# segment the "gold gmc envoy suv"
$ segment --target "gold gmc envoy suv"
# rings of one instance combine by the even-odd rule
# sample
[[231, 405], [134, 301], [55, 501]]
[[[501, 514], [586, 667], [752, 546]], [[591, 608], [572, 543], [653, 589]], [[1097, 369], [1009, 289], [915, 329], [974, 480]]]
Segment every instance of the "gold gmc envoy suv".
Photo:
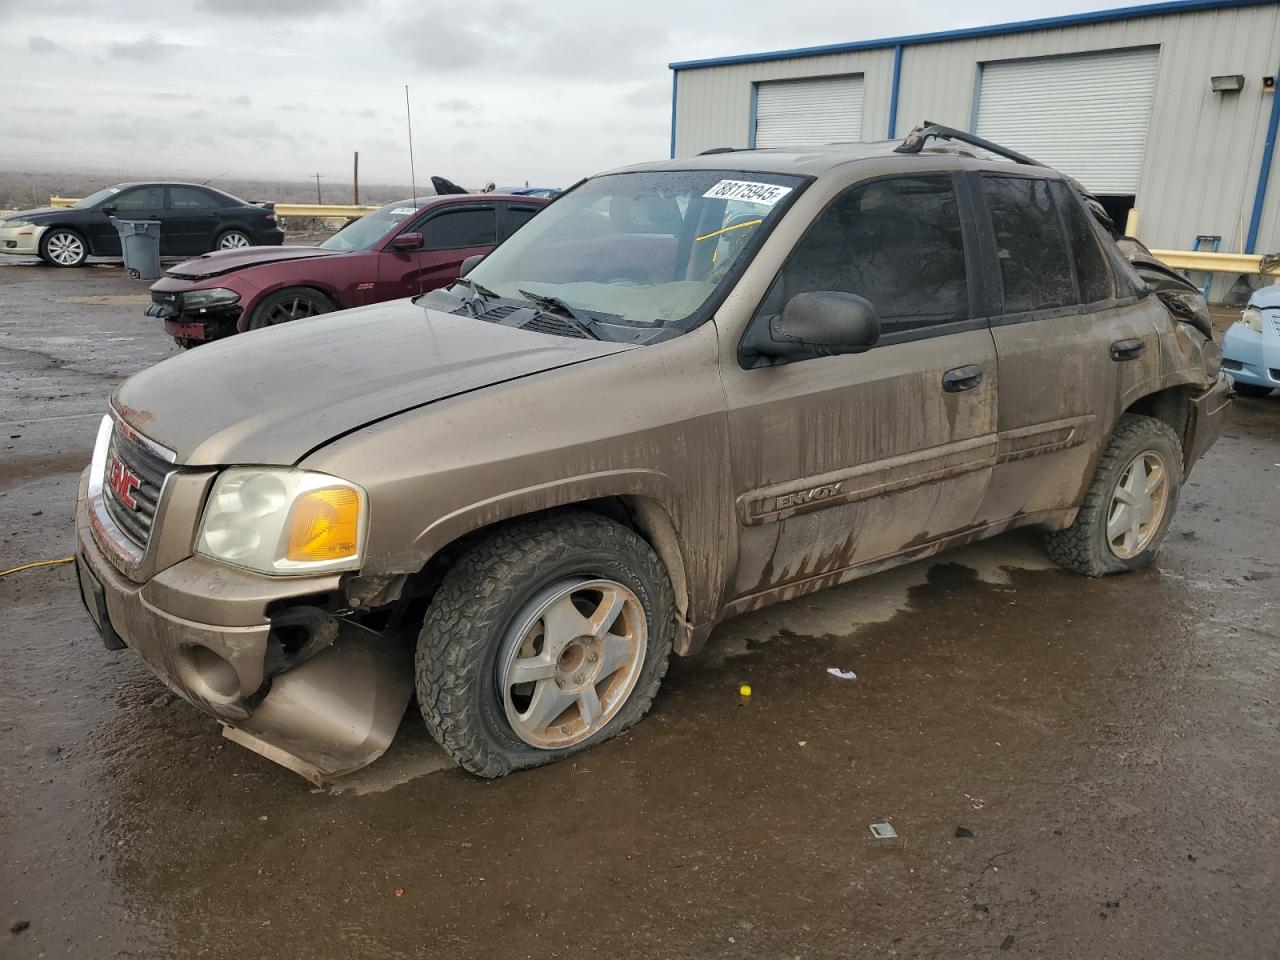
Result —
[[923, 125], [903, 142], [745, 151], [727, 149], [595, 175], [557, 199], [450, 287], [416, 298], [320, 316], [201, 347], [133, 376], [114, 393], [80, 489], [76, 515], [80, 591], [108, 648], [131, 648], [178, 694], [219, 721], [228, 737], [320, 783], [365, 765], [386, 750], [414, 693], [431, 734], [463, 768], [489, 778], [580, 752], [637, 722], [653, 703], [672, 653], [695, 654], [722, 620], [1023, 525], [1045, 529], [1049, 555], [1063, 567], [1094, 577], [1148, 565], [1165, 539], [1187, 471], [1221, 432], [1230, 394], [1197, 292], [1116, 233], [1076, 182], [1024, 156], [943, 126]]

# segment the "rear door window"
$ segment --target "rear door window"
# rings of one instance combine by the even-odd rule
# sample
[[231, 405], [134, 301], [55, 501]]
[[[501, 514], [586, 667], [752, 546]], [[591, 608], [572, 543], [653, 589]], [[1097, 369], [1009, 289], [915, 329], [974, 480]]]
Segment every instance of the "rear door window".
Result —
[[1053, 193], [1063, 213], [1074, 262], [1081, 303], [1088, 304], [1110, 299], [1114, 296], [1113, 280], [1096, 232], [1089, 221], [1089, 217], [1078, 198], [1065, 183], [1053, 183]]
[[509, 236], [535, 216], [541, 208], [536, 206], [525, 206], [509, 205], [506, 210], [505, 223], [505, 235]]
[[496, 209], [492, 206], [443, 211], [430, 218], [423, 227], [424, 249], [433, 250], [487, 246], [496, 245]]
[[1029, 178], [987, 176], [982, 178], [982, 189], [990, 215], [1003, 286], [1003, 314], [1007, 315], [1072, 306], [1077, 302], [1072, 276], [1071, 253], [1047, 181]]
[[759, 312], [775, 316], [795, 294], [813, 291], [836, 291], [856, 294], [872, 302], [881, 320], [882, 339], [971, 318], [965, 243], [956, 193], [950, 175], [882, 179], [851, 187], [820, 214], [791, 253]]
[[204, 191], [194, 187], [169, 187], [169, 204], [172, 209], [182, 211], [200, 211], [218, 209], [219, 205], [215, 197]]

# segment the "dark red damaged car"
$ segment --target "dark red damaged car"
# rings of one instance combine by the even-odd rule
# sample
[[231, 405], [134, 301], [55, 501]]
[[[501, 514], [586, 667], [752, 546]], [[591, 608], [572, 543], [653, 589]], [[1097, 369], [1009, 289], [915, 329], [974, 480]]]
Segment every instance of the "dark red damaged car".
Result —
[[549, 200], [522, 196], [450, 194], [391, 203], [353, 222], [317, 246], [252, 247], [214, 252], [176, 265], [151, 287], [152, 302], [146, 315], [164, 319], [166, 331], [183, 347], [303, 317], [415, 295], [446, 285], [458, 277], [462, 262], [473, 255], [485, 254], [531, 218]]

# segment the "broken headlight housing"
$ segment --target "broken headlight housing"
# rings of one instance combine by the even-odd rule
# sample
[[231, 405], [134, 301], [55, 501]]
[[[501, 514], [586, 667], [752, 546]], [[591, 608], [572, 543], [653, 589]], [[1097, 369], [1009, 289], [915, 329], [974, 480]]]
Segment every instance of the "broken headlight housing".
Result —
[[292, 575], [358, 569], [369, 519], [366, 491], [357, 485], [322, 473], [286, 468], [261, 467], [235, 467], [224, 471], [216, 480], [200, 521], [196, 552], [206, 557], [269, 575]]
[[210, 288], [187, 291], [182, 294], [182, 305], [185, 312], [203, 312], [209, 309], [230, 307], [238, 303], [240, 299], [240, 293], [226, 288]]
[[1262, 332], [1262, 313], [1257, 307], [1249, 306], [1242, 311], [1240, 322], [1248, 328], [1259, 334]]

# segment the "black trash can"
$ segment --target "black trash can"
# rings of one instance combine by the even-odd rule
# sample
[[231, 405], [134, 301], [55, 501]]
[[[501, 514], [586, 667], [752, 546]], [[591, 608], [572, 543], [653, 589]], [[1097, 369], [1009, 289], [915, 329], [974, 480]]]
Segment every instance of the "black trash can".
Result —
[[161, 231], [161, 222], [157, 220], [130, 220], [111, 217], [111, 222], [120, 235], [125, 268], [129, 276], [136, 279], [153, 280], [161, 278], [161, 272], [159, 251]]

